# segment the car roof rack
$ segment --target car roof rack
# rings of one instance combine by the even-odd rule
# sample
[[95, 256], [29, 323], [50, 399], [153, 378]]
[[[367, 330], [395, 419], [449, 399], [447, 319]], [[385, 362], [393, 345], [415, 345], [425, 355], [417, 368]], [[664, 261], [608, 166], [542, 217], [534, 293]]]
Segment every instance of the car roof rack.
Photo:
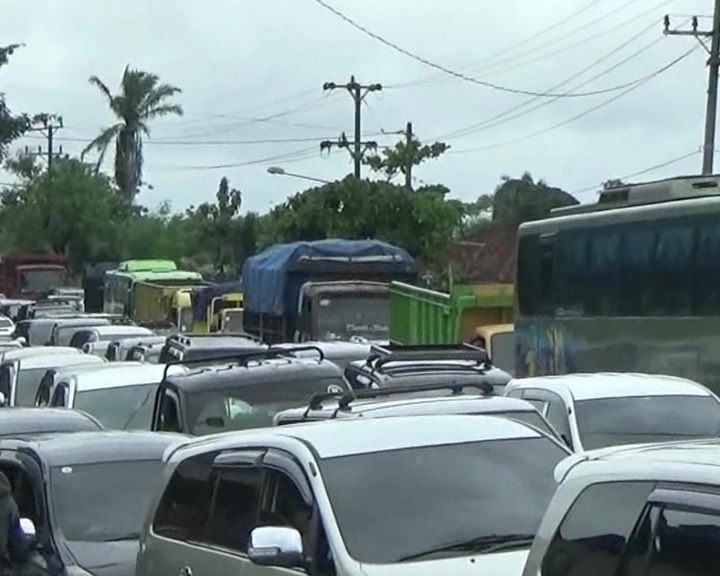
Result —
[[318, 352], [318, 364], [325, 360], [325, 356], [323, 352], [319, 347], [309, 345], [291, 349], [267, 349], [240, 351], [228, 354], [192, 359], [186, 359], [174, 360], [166, 363], [163, 373], [163, 381], [165, 380], [170, 366], [177, 365], [182, 365], [189, 366], [199, 364], [230, 362], [235, 362], [242, 366], [247, 366], [247, 363], [254, 360], [266, 360], [278, 358], [296, 358], [293, 353], [303, 350], [310, 350]]
[[451, 345], [399, 345], [379, 346], [373, 345], [365, 364], [369, 366], [374, 370], [380, 370], [384, 365], [392, 362], [443, 361], [475, 361], [478, 365], [490, 363], [487, 352], [482, 348], [466, 343]]
[[232, 338], [234, 337], [246, 339], [262, 343], [262, 340], [256, 336], [246, 332], [213, 332], [207, 333], [199, 332], [201, 333], [187, 332], [179, 332], [167, 337], [171, 339], [179, 341], [193, 339], [224, 338]]

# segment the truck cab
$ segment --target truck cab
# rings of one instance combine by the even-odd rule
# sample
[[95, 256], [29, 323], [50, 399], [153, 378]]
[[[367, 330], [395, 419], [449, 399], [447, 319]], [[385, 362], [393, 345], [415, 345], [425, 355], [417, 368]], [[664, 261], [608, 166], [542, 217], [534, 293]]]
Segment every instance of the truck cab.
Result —
[[0, 263], [0, 285], [1, 291], [11, 297], [19, 297], [36, 300], [51, 290], [65, 285], [67, 281], [67, 270], [64, 258], [53, 254], [13, 254], [3, 257]]

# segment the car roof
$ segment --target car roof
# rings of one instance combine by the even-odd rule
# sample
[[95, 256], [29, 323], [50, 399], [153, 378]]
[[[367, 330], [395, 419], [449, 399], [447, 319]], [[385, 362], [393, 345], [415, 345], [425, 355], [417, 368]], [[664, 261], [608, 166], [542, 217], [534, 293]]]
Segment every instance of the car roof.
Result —
[[116, 334], [119, 336], [127, 334], [155, 336], [155, 334], [150, 329], [139, 326], [115, 325], [103, 325], [88, 327], [88, 330], [96, 332], [101, 335], [111, 334], [112, 335]]
[[[128, 386], [157, 383], [161, 383], [166, 365], [138, 363], [134, 365], [123, 365], [119, 362], [106, 363], [106, 369], [99, 371], [89, 371], [76, 374], [74, 378], [78, 392], [100, 390]], [[175, 365], [168, 367], [168, 373], [182, 374], [186, 369], [182, 366]]]
[[161, 460], [169, 447], [187, 442], [188, 438], [181, 434], [141, 431], [125, 431], [104, 430], [100, 431], [51, 434], [42, 434], [23, 439], [0, 439], [0, 452], [4, 449], [29, 450], [33, 451], [50, 467], [142, 460]]
[[92, 327], [106, 325], [110, 324], [109, 320], [103, 318], [83, 317], [74, 317], [72, 318], [55, 318], [54, 324], [58, 325], [58, 329], [64, 328], [83, 327]]
[[140, 336], [120, 339], [112, 341], [109, 345], [119, 345], [123, 348], [129, 348], [136, 345], [145, 344], [157, 344], [164, 343], [167, 339], [166, 337], [154, 335], [142, 335]]
[[136, 361], [109, 362], [108, 361], [97, 363], [76, 365], [63, 367], [56, 371], [57, 375], [56, 379], [65, 379], [76, 376], [81, 373], [92, 372], [114, 368], [119, 366], [136, 366], [144, 364], [142, 362]]
[[59, 408], [42, 407], [38, 408], [14, 407], [10, 408], [3, 408], [0, 412], [0, 436], [57, 432], [63, 432], [97, 430], [103, 430], [102, 426], [96, 419], [82, 411]]
[[237, 432], [229, 432], [198, 439], [187, 444], [187, 449], [192, 455], [194, 445], [201, 447], [203, 452], [217, 449], [227, 450], [243, 446], [262, 445], [268, 442], [268, 436], [291, 438], [303, 443], [312, 449], [322, 458], [329, 458], [422, 447], [499, 440], [545, 438], [541, 433], [530, 427], [509, 419], [490, 416], [472, 415], [435, 415], [427, 416], [372, 418], [350, 418], [318, 423], [301, 423], [296, 425]]
[[103, 359], [98, 357], [85, 354], [52, 354], [47, 356], [43, 355], [31, 356], [20, 361], [20, 369], [34, 369], [39, 368], [54, 369], [63, 368], [69, 366], [89, 364], [102, 364], [107, 362]]
[[[355, 356], [359, 359], [369, 356], [372, 345], [369, 343], [363, 343], [347, 341], [309, 341], [300, 343], [283, 343], [273, 344], [272, 348], [279, 348], [291, 350], [300, 347], [313, 346], [318, 348], [322, 351], [326, 358], [330, 359], [338, 357]], [[298, 357], [314, 355], [312, 351], [301, 351], [298, 352]]]
[[214, 365], [191, 369], [188, 372], [172, 376], [167, 379], [171, 384], [189, 393], [201, 391], [236, 388], [246, 385], [257, 385], [260, 381], [285, 380], [290, 387], [294, 379], [303, 377], [316, 378], [324, 378], [335, 377], [341, 382], [343, 372], [333, 363], [328, 360], [319, 361], [315, 359], [288, 357], [282, 357], [257, 361], [250, 361], [245, 365], [229, 362], [218, 365]]
[[592, 373], [590, 374], [573, 374], [524, 378], [513, 380], [508, 386], [508, 390], [516, 387], [531, 388], [541, 388], [557, 392], [565, 391], [570, 393], [576, 401], [622, 397], [659, 396], [708, 396], [712, 393], [700, 384], [687, 379], [664, 375], [629, 373]]
[[471, 394], [440, 396], [435, 391], [434, 396], [408, 397], [401, 399], [374, 399], [353, 401], [346, 410], [338, 410], [338, 401], [324, 403], [320, 409], [308, 411], [308, 407], [285, 409], [276, 416], [278, 421], [288, 420], [293, 421], [302, 420], [307, 411], [309, 421], [315, 417], [330, 417], [336, 410], [340, 416], [367, 416], [371, 417], [458, 414], [487, 414], [511, 412], [537, 412], [529, 402], [520, 399], [493, 395]]
[[2, 361], [6, 361], [29, 358], [36, 356], [68, 354], [78, 355], [76, 354], [83, 354], [79, 349], [70, 347], [60, 346], [38, 346], [36, 347], [29, 347], [18, 349], [14, 349], [3, 351]]
[[232, 349], [245, 348], [260, 349], [267, 348], [267, 345], [249, 337], [226, 335], [209, 335], [181, 334], [171, 336], [167, 338], [166, 345], [182, 348], [203, 348], [201, 349], [216, 348]]

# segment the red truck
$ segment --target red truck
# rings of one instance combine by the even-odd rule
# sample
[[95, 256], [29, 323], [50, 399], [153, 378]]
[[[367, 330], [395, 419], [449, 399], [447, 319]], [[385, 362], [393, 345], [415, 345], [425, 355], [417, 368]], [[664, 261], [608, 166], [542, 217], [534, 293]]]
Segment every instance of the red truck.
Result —
[[40, 298], [50, 290], [65, 285], [67, 280], [67, 270], [65, 258], [59, 255], [44, 253], [15, 253], [0, 256], [0, 292], [4, 294], [9, 298], [36, 299]]

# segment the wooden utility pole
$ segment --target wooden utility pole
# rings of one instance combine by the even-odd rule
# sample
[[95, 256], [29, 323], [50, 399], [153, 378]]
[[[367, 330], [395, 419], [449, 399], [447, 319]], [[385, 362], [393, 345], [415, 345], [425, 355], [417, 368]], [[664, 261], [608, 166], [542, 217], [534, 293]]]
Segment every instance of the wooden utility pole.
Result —
[[52, 167], [53, 159], [61, 156], [63, 152], [61, 145], [56, 153], [54, 147], [54, 138], [56, 130], [63, 128], [63, 117], [52, 114], [41, 114], [34, 118], [33, 125], [28, 131], [31, 132], [40, 132], [45, 136], [47, 143], [47, 148], [44, 152], [40, 146], [37, 151], [32, 151], [26, 147], [25, 154], [31, 156], [37, 156], [46, 157], [47, 161], [48, 173], [52, 173]]

